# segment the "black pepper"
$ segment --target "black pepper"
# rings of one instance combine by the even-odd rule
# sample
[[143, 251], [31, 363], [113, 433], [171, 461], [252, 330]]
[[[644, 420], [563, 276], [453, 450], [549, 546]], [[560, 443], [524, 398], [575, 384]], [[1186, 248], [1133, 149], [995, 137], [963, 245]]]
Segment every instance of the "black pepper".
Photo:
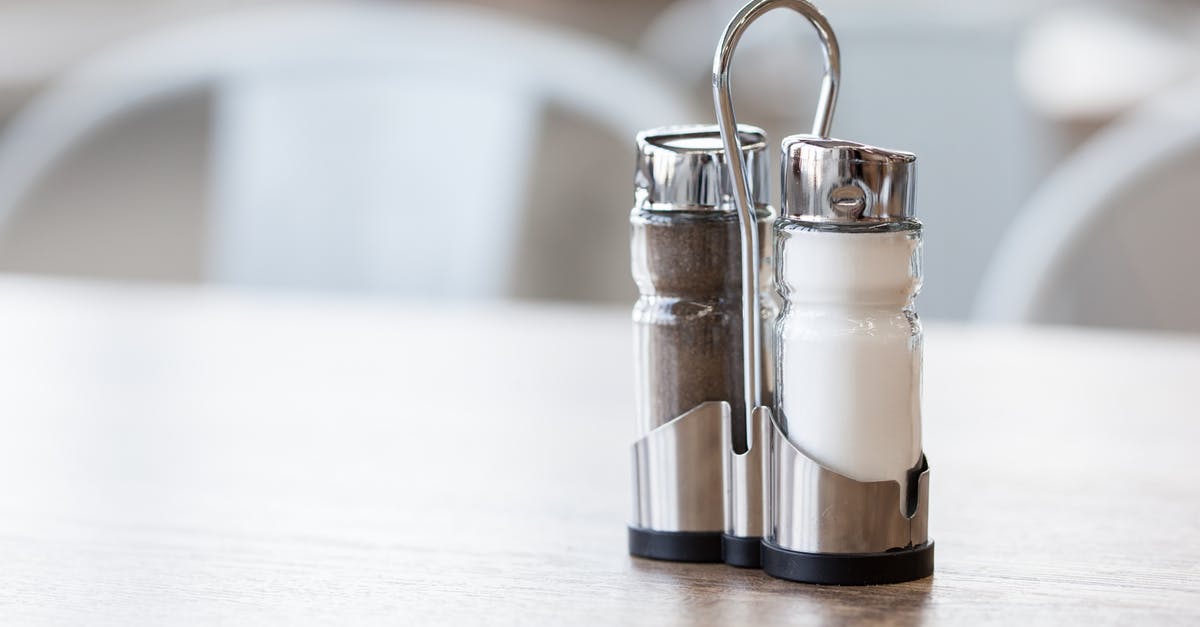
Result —
[[[740, 250], [740, 233], [736, 211], [713, 208], [693, 210], [658, 210], [638, 208], [631, 213], [632, 272], [641, 295], [634, 309], [638, 421], [641, 435], [708, 401], [727, 401], [732, 405], [734, 450], [745, 451], [743, 375]], [[771, 378], [773, 322], [778, 309], [770, 289], [761, 290], [763, 319], [763, 404], [771, 405], [773, 385]], [[769, 207], [757, 210], [764, 285], [771, 285], [771, 224], [773, 216]]]

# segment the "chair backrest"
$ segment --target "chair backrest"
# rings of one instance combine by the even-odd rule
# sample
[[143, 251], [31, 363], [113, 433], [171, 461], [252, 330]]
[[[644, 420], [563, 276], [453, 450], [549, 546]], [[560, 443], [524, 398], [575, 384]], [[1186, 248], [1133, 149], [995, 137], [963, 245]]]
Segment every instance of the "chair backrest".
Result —
[[641, 127], [695, 120], [695, 113], [668, 81], [610, 45], [477, 9], [419, 4], [388, 5], [348, 3], [272, 7], [237, 12], [146, 35], [89, 60], [38, 97], [10, 126], [0, 148], [0, 223], [14, 212], [31, 187], [87, 137], [119, 118], [127, 118], [181, 93], [202, 88], [215, 94], [207, 268], [212, 280], [237, 283], [382, 290], [429, 296], [502, 297], [517, 254], [515, 239], [529, 185], [536, 185], [539, 120], [547, 105], [557, 105], [628, 138]]
[[1200, 279], [1200, 250], [1194, 234], [1197, 221], [1196, 178], [1200, 168], [1200, 85], [1199, 81], [1164, 94], [1097, 133], [1053, 172], [1031, 199], [1006, 234], [986, 274], [975, 309], [976, 319], [1008, 323], [1071, 323], [1142, 328], [1200, 331]]

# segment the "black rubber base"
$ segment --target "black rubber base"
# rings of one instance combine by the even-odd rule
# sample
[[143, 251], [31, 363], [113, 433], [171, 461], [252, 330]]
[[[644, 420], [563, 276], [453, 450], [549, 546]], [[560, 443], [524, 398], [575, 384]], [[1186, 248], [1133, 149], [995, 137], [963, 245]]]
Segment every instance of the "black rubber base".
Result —
[[633, 555], [652, 559], [685, 562], [722, 562], [722, 532], [670, 532], [649, 530], [629, 527], [629, 552]]
[[787, 550], [764, 541], [762, 545], [762, 567], [764, 572], [779, 578], [808, 583], [831, 585], [871, 585], [903, 582], [923, 578], [932, 574], [934, 569], [934, 543], [930, 542], [915, 548], [882, 553], [846, 554], [805, 553]]
[[721, 538], [723, 561], [730, 565], [745, 568], [759, 568], [761, 564], [761, 553], [762, 537], [741, 537], [722, 534]]

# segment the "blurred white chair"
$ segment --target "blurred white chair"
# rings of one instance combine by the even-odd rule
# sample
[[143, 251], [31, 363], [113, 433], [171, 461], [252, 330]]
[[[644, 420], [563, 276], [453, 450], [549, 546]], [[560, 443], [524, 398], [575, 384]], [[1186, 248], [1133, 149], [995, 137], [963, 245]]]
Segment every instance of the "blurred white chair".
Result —
[[[1028, 3], [932, 2], [925, 0], [842, 0], [818, 2], [838, 35], [842, 50], [842, 84], [833, 124], [833, 136], [914, 152], [918, 155], [917, 215], [927, 222], [925, 267], [927, 282], [919, 300], [923, 316], [968, 318], [979, 281], [1013, 206], [1022, 201], [1035, 186], [1055, 148], [1052, 134], [1046, 133], [1021, 99], [1012, 65], [1020, 33], [1033, 8]], [[765, 128], [774, 141], [806, 128], [817, 99], [822, 64], [810, 27], [798, 16], [779, 12], [763, 17], [740, 44], [734, 70], [740, 118]], [[712, 48], [723, 26], [745, 0], [678, 0], [658, 20], [647, 27], [640, 45], [645, 55], [676, 74], [707, 85]], [[987, 214], [994, 228], [981, 229], [976, 225]]]
[[1198, 68], [1198, 48], [1187, 33], [1194, 30], [1186, 22], [1200, 20], [1200, 12], [1195, 8], [1159, 2], [1129, 3], [1068, 2], [1044, 7], [1023, 34], [1017, 54], [1017, 75], [1020, 86], [1030, 105], [1042, 115], [1056, 120], [1093, 123], [1109, 121], [1162, 90], [1186, 78]]
[[1009, 229], [986, 274], [975, 309], [976, 319], [1007, 323], [1066, 323], [1143, 328], [1200, 331], [1200, 196], [1196, 191], [1200, 168], [1200, 81], [1166, 92], [1099, 132], [1057, 168], [1037, 191]]
[[492, 11], [428, 4], [336, 4], [278, 6], [239, 12], [153, 33], [122, 45], [83, 64], [40, 96], [11, 124], [0, 146], [0, 224], [14, 213], [29, 190], [85, 139], [115, 120], [134, 116], [169, 98], [193, 90], [211, 90], [215, 98], [209, 202], [207, 273], [212, 280], [242, 284], [390, 291], [423, 296], [492, 297], [504, 295], [518, 252], [515, 244], [528, 186], [537, 178], [535, 149], [543, 108], [552, 103], [630, 139], [638, 128], [696, 120], [696, 114], [663, 78], [614, 48], [582, 36], [507, 18]]

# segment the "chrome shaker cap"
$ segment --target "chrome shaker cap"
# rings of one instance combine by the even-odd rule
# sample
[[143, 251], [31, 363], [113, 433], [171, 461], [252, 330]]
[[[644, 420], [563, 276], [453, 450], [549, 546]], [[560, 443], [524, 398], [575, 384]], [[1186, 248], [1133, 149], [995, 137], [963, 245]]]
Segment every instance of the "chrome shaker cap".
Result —
[[913, 217], [915, 186], [916, 156], [911, 153], [880, 148], [854, 142], [806, 135], [793, 135], [782, 142], [782, 185], [781, 216], [805, 221], [852, 225], [903, 221]]
[[[637, 136], [637, 161], [635, 175], [635, 199], [638, 207], [657, 210], [683, 210], [698, 211], [713, 210], [734, 211], [732, 180], [729, 174], [719, 128], [715, 125], [687, 125], [662, 127], [641, 132]], [[739, 125], [738, 130], [749, 175], [749, 182], [755, 205], [769, 204], [768, 164], [765, 131], [752, 126]]]

